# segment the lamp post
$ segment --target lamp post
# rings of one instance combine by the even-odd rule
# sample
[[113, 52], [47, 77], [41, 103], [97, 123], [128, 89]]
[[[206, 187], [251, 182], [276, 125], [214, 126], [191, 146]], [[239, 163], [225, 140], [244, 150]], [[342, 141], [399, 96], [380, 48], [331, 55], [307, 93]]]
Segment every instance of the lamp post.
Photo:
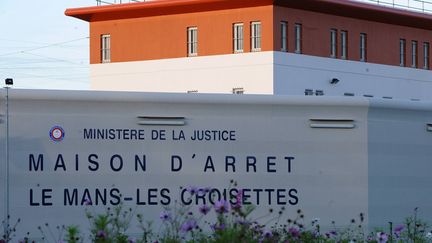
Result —
[[13, 84], [13, 79], [11, 78], [7, 78], [6, 80], [5, 78], [6, 100], [6, 189], [5, 206], [6, 204], [5, 212], [5, 216], [6, 216], [4, 228], [5, 240], [8, 241], [10, 237], [10, 233], [11, 233], [9, 228], [10, 224], [9, 205], [9, 156], [9, 90]]

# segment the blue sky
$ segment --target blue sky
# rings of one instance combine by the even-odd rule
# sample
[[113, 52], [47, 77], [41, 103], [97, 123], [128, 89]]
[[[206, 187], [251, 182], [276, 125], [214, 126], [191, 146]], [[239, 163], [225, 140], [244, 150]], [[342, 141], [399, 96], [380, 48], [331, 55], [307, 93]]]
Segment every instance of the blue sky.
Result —
[[0, 36], [0, 76], [1, 88], [4, 79], [10, 77], [14, 79], [14, 88], [76, 89], [89, 89], [88, 23], [80, 20], [65, 16], [63, 11], [67, 8], [97, 5], [95, 0], [42, 0], [32, 1], [0, 0], [0, 28], [3, 32]]
[[[0, 28], [3, 32], [0, 36], [0, 87], [2, 87], [4, 78], [13, 78], [15, 83], [14, 88], [47, 89], [89, 89], [90, 84], [89, 75], [89, 56], [88, 23], [74, 18], [64, 16], [65, 9], [79, 7], [96, 5], [96, 0], [0, 0]], [[379, 2], [396, 3], [405, 5], [409, 2], [419, 7], [418, 2], [413, 0], [382, 0]], [[104, 0], [111, 2], [127, 2], [130, 0]], [[427, 8], [432, 9], [432, 4], [427, 4]]]

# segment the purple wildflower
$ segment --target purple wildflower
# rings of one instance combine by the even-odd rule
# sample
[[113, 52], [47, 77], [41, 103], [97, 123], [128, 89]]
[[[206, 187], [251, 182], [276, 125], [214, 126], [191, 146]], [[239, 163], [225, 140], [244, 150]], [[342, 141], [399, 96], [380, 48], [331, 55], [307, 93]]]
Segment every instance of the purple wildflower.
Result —
[[128, 239], [128, 243], [136, 243], [137, 242], [136, 238], [132, 237], [129, 237]]
[[171, 215], [170, 213], [166, 211], [162, 211], [160, 214], [160, 216], [159, 216], [162, 221], [169, 221], [171, 219]]
[[194, 195], [198, 193], [199, 192], [198, 188], [194, 186], [191, 186], [187, 188], [187, 191], [192, 195]]
[[211, 208], [207, 205], [205, 204], [199, 207], [199, 212], [203, 214], [203, 215], [207, 215], [210, 211]]
[[261, 227], [257, 224], [253, 226], [252, 229], [254, 233], [258, 233], [257, 234], [262, 232]]
[[229, 206], [228, 202], [224, 200], [219, 200], [221, 201], [217, 201], [214, 206], [215, 207], [215, 211], [220, 214], [227, 213], [229, 212]]
[[223, 224], [218, 224], [220, 225], [216, 224], [214, 224], [210, 227], [215, 231], [223, 231], [225, 229], [225, 225]]
[[181, 231], [186, 233], [187, 232], [191, 231], [196, 228], [198, 227], [197, 222], [195, 220], [191, 219], [189, 220], [188, 220], [184, 223], [182, 224], [180, 229]]
[[325, 234], [327, 238], [331, 238], [337, 235], [337, 232], [333, 230], [332, 231], [325, 233]]
[[376, 239], [378, 243], [386, 243], [388, 240], [388, 235], [386, 233], [382, 232], [378, 232], [377, 235]]
[[236, 204], [240, 205], [242, 204], [243, 194], [243, 190], [241, 190], [243, 189], [239, 190], [236, 196]]
[[247, 220], [243, 219], [238, 219], [234, 222], [240, 225], [249, 225], [250, 224]]
[[329, 232], [331, 233], [329, 234], [336, 236], [337, 234], [338, 233], [334, 230], [333, 230]]
[[89, 206], [87, 205], [92, 205], [92, 201], [88, 198], [86, 198], [83, 203], [84, 205]]
[[239, 211], [241, 209], [242, 205], [242, 200], [243, 190], [239, 190], [236, 196], [236, 199], [235, 204], [232, 205], [232, 209], [236, 211]]
[[293, 238], [298, 238], [300, 236], [300, 232], [297, 228], [293, 227], [290, 227], [288, 230], [288, 231], [291, 235]]
[[405, 226], [403, 225], [399, 225], [395, 227], [394, 232], [395, 236], [398, 238], [400, 238], [401, 233], [405, 228]]
[[99, 230], [96, 235], [96, 237], [101, 239], [105, 239], [107, 236], [106, 232], [103, 230]]
[[400, 232], [404, 230], [405, 228], [405, 226], [403, 225], [399, 225], [395, 227], [394, 231], [399, 231]]
[[270, 238], [274, 236], [273, 235], [272, 231], [271, 231], [267, 229], [263, 231], [262, 237], [266, 238]]

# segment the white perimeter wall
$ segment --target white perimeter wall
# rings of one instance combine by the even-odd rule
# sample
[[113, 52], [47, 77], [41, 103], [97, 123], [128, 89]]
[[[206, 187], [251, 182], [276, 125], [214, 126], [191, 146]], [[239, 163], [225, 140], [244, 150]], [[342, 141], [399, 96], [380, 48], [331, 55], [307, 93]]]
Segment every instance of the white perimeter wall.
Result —
[[[343, 60], [279, 52], [274, 52], [274, 62], [275, 66], [274, 81], [274, 94], [304, 94], [305, 89], [323, 90], [325, 95], [344, 95], [344, 93], [353, 93], [357, 96], [370, 95], [377, 97], [387, 96], [400, 99], [424, 99], [430, 100], [432, 91], [432, 71], [402, 67]], [[339, 83], [333, 85], [329, 82], [334, 78], [340, 79]]]
[[[280, 52], [258, 52], [250, 53], [180, 58], [131, 62], [100, 64], [91, 64], [92, 89], [97, 90], [137, 91], [158, 92], [184, 92], [196, 90], [200, 93], [232, 93], [232, 88], [243, 88], [246, 94], [275, 94], [304, 95], [305, 89], [322, 90], [325, 95], [340, 96], [346, 93], [353, 93], [357, 96], [370, 95], [377, 97], [391, 97], [397, 99], [413, 99], [430, 100], [432, 91], [432, 71], [425, 70], [336, 59]], [[333, 78], [337, 78], [340, 82], [336, 84], [329, 84]]]
[[201, 93], [232, 93], [232, 88], [243, 88], [247, 94], [273, 94], [273, 52], [260, 52], [258, 53], [251, 53], [181, 58], [144, 61], [116, 63], [102, 64], [95, 64], [91, 65], [91, 88], [95, 90], [111, 90], [134, 91], [163, 92], [186, 92], [190, 90], [197, 90]]

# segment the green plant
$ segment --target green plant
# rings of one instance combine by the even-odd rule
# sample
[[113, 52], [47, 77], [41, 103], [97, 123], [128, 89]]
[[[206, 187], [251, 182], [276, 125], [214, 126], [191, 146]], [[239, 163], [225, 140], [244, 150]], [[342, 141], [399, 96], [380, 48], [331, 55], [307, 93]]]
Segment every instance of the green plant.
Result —
[[66, 233], [65, 238], [64, 240], [69, 243], [78, 243], [83, 241], [83, 240], [80, 235], [80, 231], [78, 226], [70, 226], [66, 227]]
[[9, 214], [6, 219], [2, 220], [1, 224], [1, 228], [2, 228], [4, 233], [0, 239], [0, 243], [3, 241], [4, 242], [8, 242], [12, 240], [16, 235], [15, 236], [16, 229], [21, 220], [18, 218], [13, 225], [10, 224], [11, 218]]
[[131, 208], [123, 211], [123, 205], [119, 204], [113, 208], [108, 208], [102, 213], [96, 213], [87, 208], [86, 211], [86, 215], [90, 223], [90, 238], [93, 242], [100, 243], [128, 243], [128, 237], [126, 232], [129, 228], [131, 222], [134, 216]]

